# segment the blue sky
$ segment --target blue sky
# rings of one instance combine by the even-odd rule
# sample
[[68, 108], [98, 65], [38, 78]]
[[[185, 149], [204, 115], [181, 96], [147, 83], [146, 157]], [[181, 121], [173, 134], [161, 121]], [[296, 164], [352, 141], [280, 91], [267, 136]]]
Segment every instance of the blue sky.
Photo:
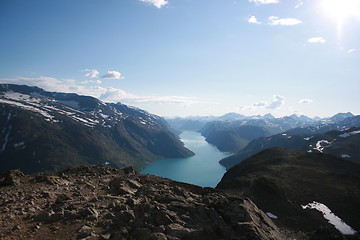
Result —
[[52, 91], [74, 92], [99, 98], [104, 101], [121, 102], [136, 106], [162, 116], [221, 115], [227, 112], [236, 112], [247, 115], [271, 113], [277, 116], [296, 114], [325, 117], [340, 112], [360, 113], [360, 0], [187, 0], [31, 0], [0, 0], [0, 82], [33, 85]]

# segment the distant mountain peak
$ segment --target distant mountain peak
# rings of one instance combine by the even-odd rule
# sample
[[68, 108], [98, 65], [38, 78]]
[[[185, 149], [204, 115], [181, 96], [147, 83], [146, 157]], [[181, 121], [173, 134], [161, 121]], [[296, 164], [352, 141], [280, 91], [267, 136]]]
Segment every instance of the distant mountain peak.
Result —
[[246, 116], [233, 112], [229, 112], [231, 113], [227, 113], [219, 117], [218, 116], [218, 120], [228, 121], [229, 120], [237, 120], [247, 118]]
[[265, 119], [275, 119], [275, 117], [270, 113], [266, 114], [262, 117]]
[[335, 122], [340, 121], [345, 119], [346, 118], [355, 116], [350, 112], [346, 112], [348, 113], [338, 113], [331, 117], [330, 120], [334, 121]]

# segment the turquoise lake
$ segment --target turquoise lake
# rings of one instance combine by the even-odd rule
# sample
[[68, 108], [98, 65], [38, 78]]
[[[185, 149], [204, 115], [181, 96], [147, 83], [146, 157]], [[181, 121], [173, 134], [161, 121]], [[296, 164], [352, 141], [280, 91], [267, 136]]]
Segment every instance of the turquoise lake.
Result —
[[195, 156], [184, 158], [174, 158], [162, 159], [152, 163], [145, 168], [141, 173], [154, 175], [167, 178], [174, 180], [193, 184], [205, 187], [215, 187], [226, 171], [225, 167], [224, 167], [218, 163], [222, 158], [232, 155], [230, 154], [221, 152], [213, 145], [206, 142], [204, 137], [199, 132], [185, 131], [180, 135], [181, 141], [183, 141], [186, 147], [195, 153]]

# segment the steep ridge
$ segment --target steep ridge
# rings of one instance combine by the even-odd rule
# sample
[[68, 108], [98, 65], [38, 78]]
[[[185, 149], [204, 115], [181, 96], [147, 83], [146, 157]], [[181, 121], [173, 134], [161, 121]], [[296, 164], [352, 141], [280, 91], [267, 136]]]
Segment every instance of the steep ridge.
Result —
[[194, 154], [183, 146], [177, 137], [171, 133], [167, 124], [162, 118], [139, 109], [120, 104], [104, 103], [96, 98], [74, 94], [47, 92], [36, 87], [2, 84], [0, 88], [0, 171], [18, 168], [27, 173], [46, 171], [58, 171], [71, 167], [87, 164], [104, 164], [116, 167], [133, 166], [137, 169], [141, 169], [148, 163], [160, 158], [189, 156]]
[[175, 240], [186, 239], [193, 240], [222, 239], [245, 240], [249, 239], [258, 240], [279, 240], [284, 239], [278, 229], [270, 219], [249, 200], [226, 194], [221, 191], [210, 188], [205, 188], [148, 175], [139, 175], [130, 168], [116, 169], [104, 167], [81, 167], [74, 169], [70, 169], [53, 176], [41, 174], [25, 176], [19, 171], [12, 171], [0, 177], [0, 209], [0, 239], [50, 239], [115, 240], [120, 239], [147, 240], [164, 239]]
[[206, 137], [206, 141], [217, 146], [218, 149], [223, 152], [236, 152], [240, 150], [246, 146], [250, 141], [264, 136], [268, 136], [269, 132], [265, 128], [256, 126], [251, 126], [245, 125], [247, 126], [241, 126], [235, 127], [230, 129], [222, 128], [217, 129], [216, 127], [212, 128], [209, 132], [202, 132], [202, 135]]
[[252, 141], [244, 148], [234, 155], [223, 159], [219, 163], [229, 168], [239, 163], [245, 159], [265, 149], [273, 147], [279, 147], [293, 150], [297, 150], [309, 152], [316, 152], [327, 153], [339, 157], [348, 159], [352, 161], [360, 163], [360, 127], [356, 127], [340, 131], [332, 131], [322, 134], [315, 134], [311, 132], [307, 134], [296, 134], [297, 131], [291, 130], [283, 133], [268, 137], [263, 137]]
[[[310, 209], [302, 209], [306, 205], [315, 201], [326, 205], [333, 213], [358, 232], [360, 228], [360, 165], [355, 163], [326, 154], [316, 153], [309, 153], [278, 148], [272, 148], [263, 151], [245, 160], [227, 171], [218, 185], [217, 188], [242, 196], [247, 196], [264, 211], [275, 218], [274, 221], [277, 225], [293, 231], [301, 231], [306, 233], [313, 239], [344, 239], [338, 230], [324, 218], [320, 212]], [[359, 235], [346, 237], [350, 239], [358, 239]]]

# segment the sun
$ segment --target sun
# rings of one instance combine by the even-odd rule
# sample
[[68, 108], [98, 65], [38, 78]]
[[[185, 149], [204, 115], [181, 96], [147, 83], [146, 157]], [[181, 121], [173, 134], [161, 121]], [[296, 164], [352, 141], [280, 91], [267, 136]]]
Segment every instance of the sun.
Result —
[[322, 5], [321, 7], [325, 14], [332, 16], [330, 17], [335, 17], [338, 21], [342, 21], [349, 17], [358, 16], [360, 16], [360, 0], [322, 0]]

